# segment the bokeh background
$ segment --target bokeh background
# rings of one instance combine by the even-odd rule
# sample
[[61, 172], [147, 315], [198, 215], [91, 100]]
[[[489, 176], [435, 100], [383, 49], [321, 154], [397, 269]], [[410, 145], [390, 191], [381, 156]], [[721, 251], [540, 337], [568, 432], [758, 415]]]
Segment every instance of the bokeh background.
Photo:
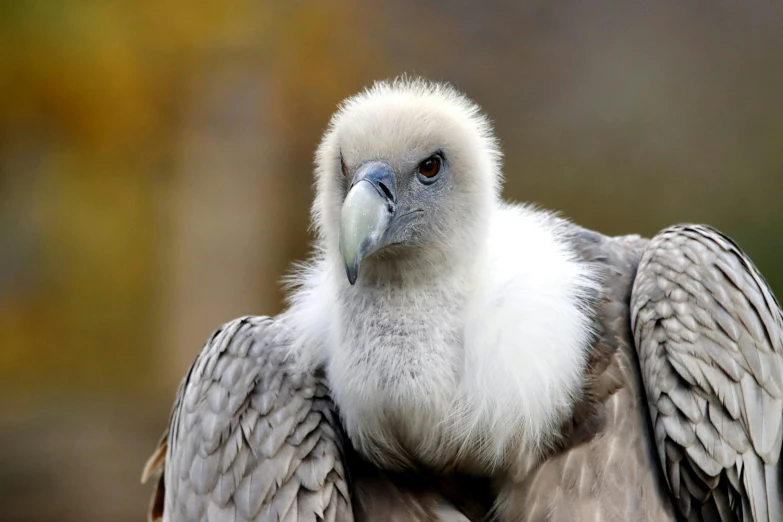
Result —
[[34, 0], [1, 3], [0, 10], [0, 474], [0, 521], [144, 521], [150, 488], [138, 484], [142, 466], [165, 426], [176, 387], [204, 340], [218, 324], [242, 314], [273, 314], [282, 309], [280, 279], [291, 261], [307, 257], [313, 151], [336, 103], [374, 81], [405, 72], [451, 82], [478, 101], [494, 121], [506, 154], [506, 197], [557, 209], [582, 224], [611, 234], [650, 233], [680, 221], [712, 223], [734, 237], [753, 257], [779, 296], [783, 289], [783, 3], [775, 0], [679, 2], [502, 0], [489, 3], [467, 1], [251, 0]]

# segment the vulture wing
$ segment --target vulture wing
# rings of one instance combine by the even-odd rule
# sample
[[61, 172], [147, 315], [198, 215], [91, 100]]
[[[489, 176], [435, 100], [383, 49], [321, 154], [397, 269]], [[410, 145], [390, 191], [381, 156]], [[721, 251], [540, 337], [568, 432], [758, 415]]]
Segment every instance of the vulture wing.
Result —
[[165, 520], [169, 522], [276, 521], [353, 521], [347, 479], [343, 463], [341, 430], [326, 388], [321, 376], [297, 373], [287, 361], [285, 351], [287, 331], [278, 320], [266, 317], [247, 317], [232, 321], [215, 332], [193, 364], [179, 388], [168, 429], [144, 470], [143, 481], [158, 469], [163, 470], [150, 506], [149, 521]]
[[189, 370], [178, 391], [169, 426], [143, 471], [142, 482], [161, 471], [147, 516], [150, 522], [317, 522], [466, 522], [484, 519], [491, 503], [484, 482], [445, 476], [423, 477], [416, 473], [388, 474], [360, 459], [346, 440], [322, 373], [306, 374], [296, 371], [285, 351], [290, 335], [280, 321], [269, 317], [245, 317], [228, 323], [215, 332]]
[[648, 398], [657, 448], [669, 486], [684, 517], [690, 521], [741, 521], [770, 522], [783, 520], [783, 464], [780, 460], [783, 431], [783, 320], [780, 307], [762, 276], [738, 246], [723, 234], [706, 226], [680, 225], [663, 230], [652, 240], [643, 255], [633, 287], [631, 306], [631, 320], [645, 388]]

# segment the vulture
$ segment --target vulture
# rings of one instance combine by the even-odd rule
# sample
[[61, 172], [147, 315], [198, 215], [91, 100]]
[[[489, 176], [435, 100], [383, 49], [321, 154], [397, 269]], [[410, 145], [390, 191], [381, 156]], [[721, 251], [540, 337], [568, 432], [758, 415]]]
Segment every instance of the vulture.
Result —
[[159, 473], [148, 519], [170, 522], [381, 521], [502, 522], [783, 521], [783, 314], [766, 281], [736, 243], [715, 229], [704, 225], [672, 225], [651, 238], [601, 235], [534, 206], [504, 203], [501, 198], [501, 153], [489, 120], [475, 103], [449, 85], [406, 78], [377, 83], [340, 104], [316, 152], [312, 220], [317, 237], [312, 258], [291, 275], [288, 308], [277, 317], [244, 317], [225, 324], [211, 336], [179, 387], [168, 428], [144, 470], [143, 479]]

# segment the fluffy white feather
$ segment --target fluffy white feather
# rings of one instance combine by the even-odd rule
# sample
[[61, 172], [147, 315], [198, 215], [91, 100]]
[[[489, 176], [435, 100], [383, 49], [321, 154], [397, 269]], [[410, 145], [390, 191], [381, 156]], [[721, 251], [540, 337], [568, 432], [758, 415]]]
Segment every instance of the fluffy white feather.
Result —
[[[448, 86], [405, 81], [379, 84], [346, 102], [334, 118], [317, 153], [317, 193], [312, 217], [319, 234], [315, 258], [290, 279], [296, 286], [285, 318], [298, 333], [296, 351], [312, 364], [325, 366], [349, 436], [360, 451], [382, 466], [397, 467], [416, 461], [442, 468], [455, 467], [484, 473], [508, 465], [514, 473], [523, 473], [532, 465], [559, 425], [570, 415], [575, 396], [581, 388], [591, 330], [583, 298], [597, 284], [595, 272], [572, 253], [561, 229], [563, 221], [528, 207], [506, 205], [499, 200], [500, 155], [489, 124], [476, 105]], [[435, 146], [445, 150], [451, 162], [454, 187], [447, 191], [448, 200], [422, 234], [429, 234], [426, 247], [370, 260], [356, 286], [348, 286], [337, 244], [339, 211], [343, 196], [340, 157], [351, 168], [361, 162], [381, 158], [393, 165], [402, 165]]]

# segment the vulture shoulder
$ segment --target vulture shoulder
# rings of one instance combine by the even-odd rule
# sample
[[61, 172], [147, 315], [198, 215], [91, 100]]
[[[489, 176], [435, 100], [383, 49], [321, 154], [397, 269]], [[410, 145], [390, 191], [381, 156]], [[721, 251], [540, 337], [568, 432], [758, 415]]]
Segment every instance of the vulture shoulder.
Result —
[[266, 317], [244, 317], [228, 323], [213, 333], [179, 387], [168, 427], [143, 471], [142, 483], [160, 472], [149, 508], [148, 522], [241, 522], [367, 522], [465, 522], [483, 520], [491, 504], [487, 483], [462, 477], [434, 476], [419, 473], [395, 474], [384, 472], [361, 459], [346, 440], [322, 372], [304, 373], [291, 361], [287, 348], [291, 336], [280, 320]]
[[780, 458], [783, 429], [783, 320], [778, 302], [757, 269], [736, 244], [716, 230], [705, 226], [680, 225], [666, 229], [653, 238], [642, 255], [632, 290], [631, 323], [650, 410], [657, 449], [668, 484], [683, 516], [690, 521], [783, 521], [783, 468]]
[[172, 522], [199, 521], [353, 521], [343, 457], [343, 441], [338, 420], [322, 377], [295, 371], [285, 355], [287, 331], [278, 320], [266, 317], [245, 317], [226, 324], [215, 332], [199, 354], [179, 388], [168, 427], [157, 450], [148, 461], [142, 477], [143, 482], [158, 470], [162, 472], [153, 495], [148, 520]]

